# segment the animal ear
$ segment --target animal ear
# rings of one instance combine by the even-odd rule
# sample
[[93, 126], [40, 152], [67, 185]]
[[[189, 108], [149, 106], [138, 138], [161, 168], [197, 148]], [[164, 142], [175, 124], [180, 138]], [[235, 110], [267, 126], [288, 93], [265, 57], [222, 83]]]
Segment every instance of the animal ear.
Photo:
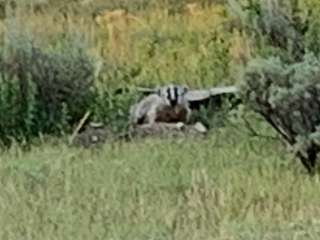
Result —
[[189, 91], [189, 87], [185, 85], [184, 84], [183, 89], [184, 93], [187, 93]]

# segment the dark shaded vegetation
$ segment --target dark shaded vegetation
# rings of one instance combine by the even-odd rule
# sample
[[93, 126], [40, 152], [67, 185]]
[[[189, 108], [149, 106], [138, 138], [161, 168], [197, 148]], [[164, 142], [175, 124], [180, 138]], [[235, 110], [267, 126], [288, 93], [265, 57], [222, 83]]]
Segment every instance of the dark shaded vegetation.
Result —
[[298, 155], [309, 172], [313, 172], [316, 166], [316, 162], [317, 154], [320, 150], [319, 146], [320, 106], [320, 63], [318, 59], [311, 55], [305, 58], [303, 62], [294, 64], [285, 64], [278, 58], [261, 59], [250, 62], [244, 74], [243, 96], [251, 107], [265, 118], [287, 142], [293, 146], [297, 155]]
[[52, 49], [46, 49], [28, 34], [20, 29], [16, 29], [7, 34], [4, 47], [1, 50], [0, 62], [1, 82], [0, 92], [1, 98], [1, 112], [6, 114], [1, 114], [0, 127], [0, 131], [1, 139], [8, 143], [9, 138], [13, 137], [23, 140], [41, 133], [54, 133], [61, 132], [66, 130], [80, 119], [93, 100], [94, 96], [93, 86], [94, 74], [94, 67], [93, 62], [86, 53], [85, 48], [78, 36], [69, 37], [60, 42], [59, 45]]

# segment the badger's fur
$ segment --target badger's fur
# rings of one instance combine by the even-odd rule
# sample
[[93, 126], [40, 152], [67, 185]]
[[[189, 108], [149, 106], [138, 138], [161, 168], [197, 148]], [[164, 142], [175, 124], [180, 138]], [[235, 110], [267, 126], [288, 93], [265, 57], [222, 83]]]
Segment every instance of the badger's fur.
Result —
[[157, 90], [156, 93], [150, 95], [146, 97], [136, 104], [131, 107], [130, 112], [130, 119], [131, 123], [135, 125], [140, 124], [152, 124], [156, 122], [162, 122], [173, 123], [182, 122], [187, 123], [190, 117], [191, 111], [189, 107], [189, 103], [185, 96], [188, 90], [186, 87], [175, 85], [167, 85], [169, 86], [162, 87]]

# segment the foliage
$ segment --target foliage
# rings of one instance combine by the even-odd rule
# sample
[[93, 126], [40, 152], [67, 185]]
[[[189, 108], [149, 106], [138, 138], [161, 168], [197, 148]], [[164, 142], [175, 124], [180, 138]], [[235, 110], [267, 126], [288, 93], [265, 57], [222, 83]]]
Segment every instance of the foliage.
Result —
[[91, 109], [93, 113], [93, 120], [103, 123], [108, 126], [118, 135], [125, 134], [128, 129], [129, 111], [131, 105], [139, 99], [139, 95], [130, 84], [141, 72], [141, 67], [138, 65], [123, 65], [113, 62], [110, 59], [100, 64], [100, 71], [96, 78], [94, 90], [95, 96], [91, 104]]
[[269, 55], [280, 55], [284, 60], [292, 62], [301, 60], [305, 52], [305, 48], [304, 37], [308, 30], [310, 17], [310, 11], [305, 12], [301, 9], [299, 7], [298, 1], [280, 1], [276, 0], [256, 1], [249, 1], [246, 5], [242, 6], [239, 2], [233, 0], [229, 0], [229, 5], [231, 10], [240, 20], [243, 26], [250, 34], [254, 36], [256, 43], [259, 47], [260, 52], [266, 50], [263, 48], [269, 48]]
[[254, 110], [263, 115], [266, 120], [281, 134], [288, 143], [296, 146], [296, 151], [304, 164], [309, 171], [314, 171], [318, 151], [320, 151], [319, 138], [320, 112], [320, 60], [313, 55], [306, 55], [304, 61], [296, 64], [287, 64], [282, 62], [280, 58], [258, 59], [251, 61], [245, 71], [243, 77], [243, 97]]
[[[318, 33], [316, 20], [312, 25], [311, 20], [315, 20], [315, 15], [310, 8], [302, 9], [297, 1], [280, 1], [276, 0], [260, 1], [250, 1], [245, 11], [240, 4], [230, 0], [230, 5], [240, 18], [248, 30], [252, 32], [259, 48], [256, 55], [260, 56], [250, 61], [244, 70], [242, 88], [243, 97], [249, 106], [264, 117], [290, 145], [294, 146], [295, 151], [308, 171], [314, 173], [316, 165], [317, 154], [320, 149], [318, 142], [318, 127], [320, 123], [319, 113], [320, 107], [319, 99], [320, 95], [319, 86], [320, 63], [317, 57], [318, 51], [315, 43]], [[314, 53], [305, 54], [309, 51], [314, 51]]]
[[209, 129], [216, 129], [220, 127], [226, 127], [227, 123], [231, 118], [232, 112], [238, 112], [237, 107], [241, 100], [238, 98], [233, 96], [221, 95], [211, 99], [197, 110], [195, 109], [193, 110], [190, 121], [192, 123], [200, 122], [205, 125]]
[[308, 29], [305, 35], [304, 41], [307, 50], [314, 53], [314, 54], [318, 55], [320, 54], [320, 50], [318, 41], [320, 34], [320, 21], [319, 14], [318, 14], [320, 10], [320, 2], [311, 0], [310, 1], [306, 1], [306, 6], [303, 8], [309, 13], [308, 22]]
[[2, 111], [0, 124], [1, 138], [14, 137], [28, 138], [39, 133], [55, 133], [66, 130], [66, 128], [82, 117], [92, 100], [93, 94], [91, 87], [93, 86], [94, 68], [93, 63], [86, 54], [86, 50], [80, 39], [69, 37], [60, 41], [58, 45], [46, 50], [30, 33], [22, 30], [19, 26], [11, 25], [11, 30], [7, 33], [4, 46], [1, 51], [0, 61], [1, 77], [1, 107]]
[[133, 102], [137, 100], [137, 92], [127, 92], [123, 94], [116, 94], [109, 89], [105, 89], [102, 91], [100, 90], [98, 95], [96, 96], [95, 101], [92, 106], [93, 110], [94, 120], [101, 122], [108, 126], [119, 136], [127, 133], [129, 125], [129, 113], [130, 107]]

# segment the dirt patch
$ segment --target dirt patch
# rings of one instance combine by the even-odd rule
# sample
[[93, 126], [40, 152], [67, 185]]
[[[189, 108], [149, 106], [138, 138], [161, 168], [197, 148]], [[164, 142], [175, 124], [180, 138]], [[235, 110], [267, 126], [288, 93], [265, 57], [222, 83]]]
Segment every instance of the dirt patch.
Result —
[[89, 126], [86, 129], [80, 133], [76, 135], [71, 144], [75, 146], [81, 146], [87, 148], [95, 146], [101, 145], [108, 141], [113, 141], [116, 139], [115, 135], [109, 128], [105, 127], [101, 127], [97, 128]]
[[87, 148], [101, 145], [107, 142], [112, 142], [118, 140], [127, 140], [129, 141], [137, 138], [152, 137], [170, 138], [175, 137], [186, 137], [205, 136], [208, 131], [201, 123], [197, 123], [193, 125], [188, 125], [181, 123], [157, 123], [153, 124], [145, 124], [130, 128], [127, 134], [123, 135], [116, 134], [112, 130], [107, 127], [102, 126], [96, 127], [90, 126], [86, 127], [83, 131], [76, 135], [71, 144], [75, 146], [79, 146]]
[[207, 129], [202, 125], [197, 124], [193, 125], [188, 125], [181, 123], [157, 123], [155, 124], [148, 124], [140, 125], [136, 127], [131, 130], [131, 135], [134, 137], [145, 137], [149, 136], [162, 137], [174, 137], [183, 136], [188, 137], [204, 135], [207, 133]]

